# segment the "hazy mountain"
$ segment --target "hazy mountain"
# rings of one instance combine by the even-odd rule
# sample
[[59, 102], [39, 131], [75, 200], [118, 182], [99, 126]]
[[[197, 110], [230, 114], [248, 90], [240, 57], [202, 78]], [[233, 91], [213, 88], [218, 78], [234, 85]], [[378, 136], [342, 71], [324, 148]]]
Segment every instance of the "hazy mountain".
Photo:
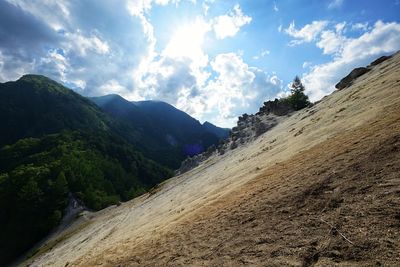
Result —
[[222, 128], [218, 127], [211, 123], [207, 121], [203, 123], [203, 128], [207, 129], [209, 132], [213, 133], [219, 137], [220, 139], [224, 139], [228, 137], [229, 135], [230, 129], [228, 128]]
[[215, 126], [211, 129], [204, 127], [201, 123], [184, 112], [164, 102], [158, 101], [146, 101], [130, 102], [118, 95], [108, 95], [104, 96], [89, 98], [94, 102], [104, 111], [120, 124], [117, 128], [118, 133], [137, 146], [147, 156], [157, 161], [173, 168], [178, 168], [182, 160], [189, 156], [194, 155], [203, 151], [209, 146], [213, 144], [217, 144], [221, 137], [216, 133], [227, 131]]

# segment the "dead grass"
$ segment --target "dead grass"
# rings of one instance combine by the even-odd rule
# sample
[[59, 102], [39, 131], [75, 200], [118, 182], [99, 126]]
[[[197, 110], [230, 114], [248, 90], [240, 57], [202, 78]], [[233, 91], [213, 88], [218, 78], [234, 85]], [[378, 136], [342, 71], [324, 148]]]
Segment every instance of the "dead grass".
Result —
[[335, 92], [312, 107], [301, 111], [283, 120], [276, 126], [253, 142], [211, 159], [189, 172], [169, 180], [149, 194], [114, 208], [110, 208], [95, 214], [91, 225], [55, 246], [49, 253], [45, 253], [36, 259], [33, 266], [64, 266], [67, 261], [70, 266], [239, 266], [243, 265], [274, 266], [397, 266], [400, 261], [400, 210], [400, 155], [399, 150], [400, 118], [400, 54], [397, 54], [357, 80], [351, 87]]
[[226, 266], [251, 265], [280, 266], [347, 266], [396, 266], [400, 260], [399, 210], [400, 198], [400, 109], [396, 106], [383, 118], [370, 125], [365, 125], [335, 138], [330, 139], [302, 153], [267, 170], [238, 190], [201, 209], [164, 235], [154, 237], [139, 246], [130, 247], [126, 257], [114, 260], [105, 254], [88, 263], [89, 265], [101, 263], [111, 266], [144, 266], [167, 265], [176, 266], [199, 265]]

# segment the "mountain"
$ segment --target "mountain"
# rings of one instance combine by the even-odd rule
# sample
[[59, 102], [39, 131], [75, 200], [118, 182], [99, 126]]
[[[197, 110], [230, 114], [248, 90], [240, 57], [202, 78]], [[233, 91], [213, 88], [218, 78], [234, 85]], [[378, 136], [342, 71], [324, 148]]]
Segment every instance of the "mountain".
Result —
[[[43, 248], [51, 248], [26, 262], [35, 266], [64, 266], [66, 262], [73, 266], [94, 266], [104, 264], [108, 266], [167, 266], [171, 265], [214, 266], [398, 266], [400, 237], [398, 233], [400, 225], [399, 204], [400, 181], [400, 52], [352, 81], [351, 85], [335, 92], [308, 108], [275, 118], [274, 126], [260, 135], [252, 134], [248, 143], [240, 144], [234, 149], [226, 149], [224, 154], [215, 152], [197, 167], [162, 184], [150, 195], [124, 203], [118, 207], [97, 213], [90, 213], [91, 220], [82, 219], [73, 227], [48, 240]], [[251, 116], [241, 119], [236, 134], [251, 132]], [[266, 123], [269, 116], [276, 115], [264, 109], [260, 114], [252, 116]]]
[[229, 135], [230, 129], [226, 128], [222, 128], [218, 127], [211, 123], [207, 121], [203, 123], [203, 128], [219, 137], [220, 139], [224, 139], [228, 137]]
[[217, 144], [219, 140], [218, 136], [210, 132], [202, 126], [200, 122], [184, 112], [167, 103], [159, 101], [139, 101], [133, 103], [142, 109], [160, 128], [169, 138], [170, 143], [182, 143], [184, 147], [186, 155], [192, 156], [193, 154], [188, 147], [193, 146], [200, 145], [199, 149], [203, 150], [212, 144]]
[[157, 184], [171, 176], [171, 170], [145, 157], [130, 143], [119, 134], [119, 122], [114, 121], [91, 101], [43, 76], [33, 75], [26, 75], [17, 81], [0, 84], [0, 169], [0, 265], [4, 265], [19, 255], [45, 236], [60, 223], [72, 195], [90, 209], [97, 210], [125, 201], [142, 194]]
[[105, 96], [89, 98], [95, 103], [112, 118], [119, 123], [118, 130], [119, 134], [123, 136], [142, 151], [144, 155], [158, 162], [175, 169], [179, 167], [181, 162], [188, 156], [192, 156], [204, 151], [208, 147], [213, 144], [217, 144], [226, 130], [214, 126], [212, 129], [205, 127], [198, 121], [184, 112], [177, 109], [171, 105], [160, 101], [148, 101], [130, 102], [117, 95], [109, 95]]
[[60, 132], [62, 130], [81, 130], [100, 131], [109, 129], [109, 123], [104, 113], [95, 105], [89, 100], [53, 81], [43, 76], [37, 75], [26, 75], [14, 82], [0, 83], [0, 125], [0, 146], [13, 143], [21, 138], [30, 137], [39, 137], [45, 134], [51, 134]]

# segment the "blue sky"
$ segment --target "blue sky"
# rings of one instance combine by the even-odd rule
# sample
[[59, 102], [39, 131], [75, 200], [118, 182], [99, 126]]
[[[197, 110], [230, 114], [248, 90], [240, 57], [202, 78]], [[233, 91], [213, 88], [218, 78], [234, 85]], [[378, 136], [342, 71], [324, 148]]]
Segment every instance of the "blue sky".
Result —
[[351, 0], [308, 1], [286, 0], [271, 1], [267, 0], [230, 1], [210, 0], [84, 0], [0, 0], [0, 82], [18, 79], [22, 74], [31, 73], [42, 74], [58, 81], [86, 96], [94, 96], [116, 93], [130, 100], [152, 99], [165, 101], [187, 112], [202, 122], [207, 120], [220, 126], [231, 127], [242, 113], [255, 113], [264, 101], [287, 94], [289, 84], [295, 75], [300, 75], [306, 87], [306, 92], [314, 102], [333, 91], [336, 83], [355, 67], [365, 65], [381, 55], [390, 54], [400, 49], [400, 0], [364, 1]]

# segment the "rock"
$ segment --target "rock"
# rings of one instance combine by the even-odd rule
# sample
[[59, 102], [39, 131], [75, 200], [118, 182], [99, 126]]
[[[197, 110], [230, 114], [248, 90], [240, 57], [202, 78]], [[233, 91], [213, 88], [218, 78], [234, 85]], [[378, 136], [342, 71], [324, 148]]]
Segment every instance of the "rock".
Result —
[[367, 67], [368, 68], [375, 66], [387, 60], [388, 59], [389, 59], [393, 56], [383, 56], [381, 57], [380, 57], [374, 61], [370, 63]]
[[363, 67], [359, 67], [352, 70], [347, 76], [340, 80], [340, 82], [334, 86], [339, 90], [341, 90], [352, 85], [353, 81], [357, 78], [371, 70], [368, 68]]
[[279, 101], [278, 99], [273, 100], [275, 101], [270, 101], [264, 102], [264, 105], [262, 106], [257, 114], [259, 115], [264, 114], [269, 114], [271, 113], [278, 116], [283, 116], [293, 111], [293, 109], [290, 104], [283, 101]]

